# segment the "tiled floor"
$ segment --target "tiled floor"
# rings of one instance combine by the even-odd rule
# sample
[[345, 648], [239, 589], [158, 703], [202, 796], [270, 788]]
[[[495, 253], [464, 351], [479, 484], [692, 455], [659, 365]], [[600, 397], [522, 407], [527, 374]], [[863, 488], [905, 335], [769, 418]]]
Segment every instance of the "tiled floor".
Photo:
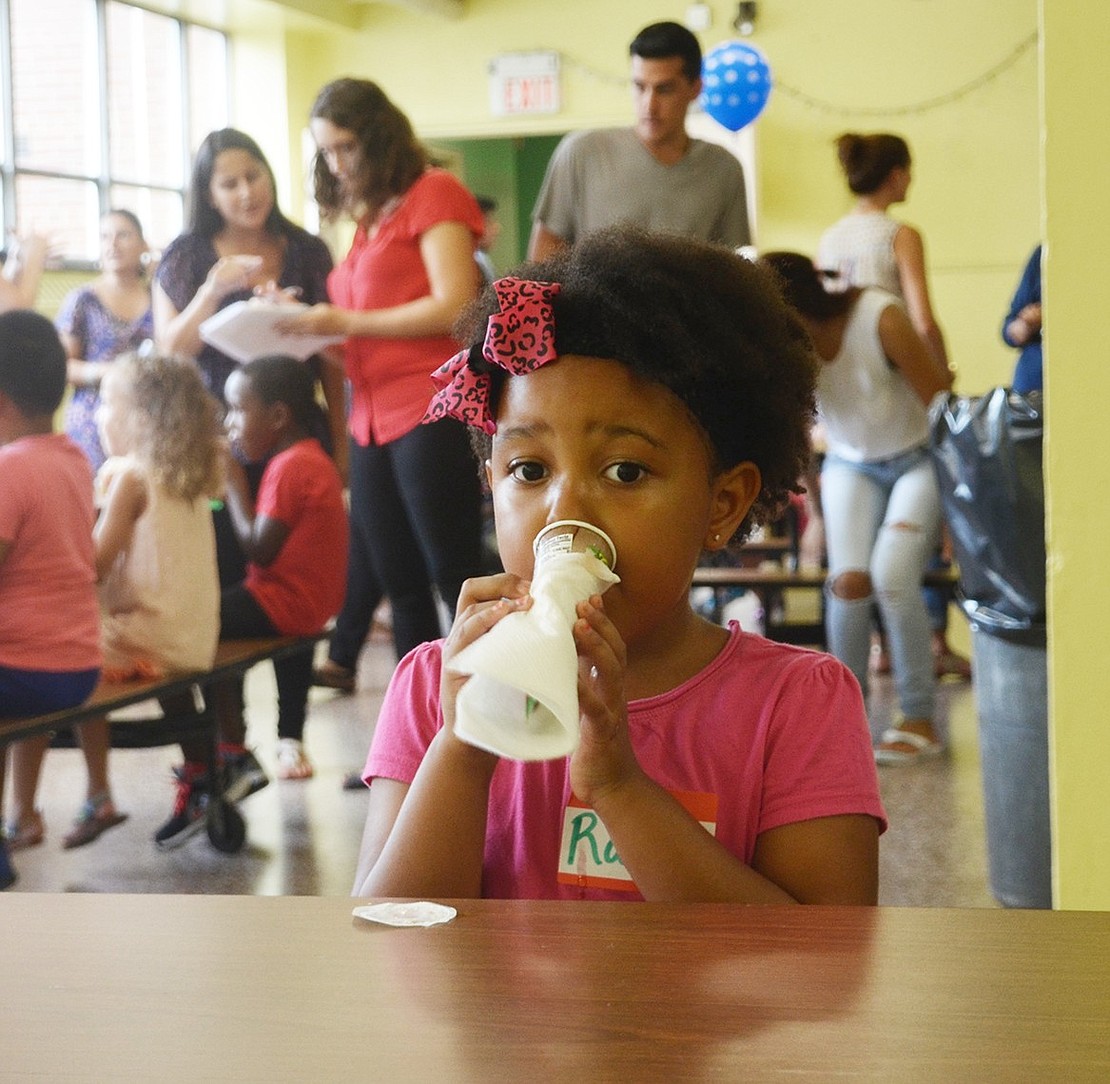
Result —
[[[274, 782], [242, 804], [249, 832], [246, 846], [237, 856], [218, 853], [201, 834], [174, 852], [156, 850], [150, 836], [170, 812], [173, 794], [169, 769], [178, 757], [175, 748], [116, 751], [112, 764], [117, 801], [131, 818], [90, 846], [73, 851], [61, 850], [61, 839], [83, 795], [83, 767], [77, 751], [53, 750], [47, 758], [39, 796], [49, 831], [44, 844], [14, 856], [20, 879], [13, 892], [111, 892], [347, 895], [350, 890], [368, 794], [341, 790], [342, 776], [364, 758], [375, 714], [391, 668], [391, 650], [385, 643], [371, 642], [363, 656], [358, 693], [350, 698], [315, 689], [305, 741], [318, 774], [306, 782]], [[896, 905], [943, 906], [995, 906], [986, 886], [983, 822], [973, 696], [969, 685], [958, 683], [941, 687], [941, 721], [950, 733], [951, 756], [925, 764], [881, 769], [880, 779], [891, 826], [881, 846], [881, 903]], [[251, 741], [264, 765], [272, 769], [275, 744], [272, 676], [268, 665], [255, 669], [248, 683]], [[892, 711], [889, 679], [878, 680], [872, 698], [873, 728], [883, 729]]]

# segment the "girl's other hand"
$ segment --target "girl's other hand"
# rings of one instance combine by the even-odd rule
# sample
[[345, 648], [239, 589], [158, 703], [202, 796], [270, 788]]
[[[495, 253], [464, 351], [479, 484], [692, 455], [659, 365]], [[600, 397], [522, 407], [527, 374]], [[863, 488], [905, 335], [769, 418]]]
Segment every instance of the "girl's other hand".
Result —
[[571, 759], [571, 784], [575, 795], [588, 805], [595, 806], [597, 796], [643, 774], [632, 747], [629, 731], [625, 687], [626, 649], [617, 629], [605, 613], [601, 596], [596, 595], [578, 604], [574, 635], [579, 657], [580, 742]]
[[442, 651], [441, 703], [446, 729], [454, 729], [455, 707], [458, 692], [469, 677], [450, 670], [449, 663], [460, 651], [488, 631], [509, 613], [528, 609], [532, 604], [529, 582], [511, 573], [501, 573], [493, 576], [473, 578], [464, 582], [459, 597], [455, 619], [444, 643]]

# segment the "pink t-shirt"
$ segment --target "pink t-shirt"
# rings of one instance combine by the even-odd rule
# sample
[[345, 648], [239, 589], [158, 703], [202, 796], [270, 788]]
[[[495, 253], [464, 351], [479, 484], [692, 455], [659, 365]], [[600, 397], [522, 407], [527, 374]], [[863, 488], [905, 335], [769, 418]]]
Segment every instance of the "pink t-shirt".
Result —
[[93, 669], [101, 665], [99, 617], [92, 532], [95, 519], [91, 465], [77, 446], [65, 435], [47, 434], [24, 437], [0, 447], [0, 538], [9, 548], [0, 566], [0, 666], [57, 673]]
[[276, 558], [266, 568], [249, 562], [245, 585], [281, 634], [306, 635], [319, 632], [338, 611], [342, 603], [346, 580], [348, 541], [348, 521], [342, 495], [342, 483], [334, 464], [315, 439], [303, 439], [272, 458], [264, 470], [256, 502], [256, 514], [278, 520], [290, 531]]
[[[741, 631], [734, 623], [726, 647], [703, 671], [667, 694], [629, 703], [629, 723], [635, 752], [645, 772], [679, 799], [735, 857], [750, 864], [759, 834], [783, 825], [832, 815], [867, 814], [886, 826], [860, 688], [851, 673], [833, 656], [777, 643]], [[535, 763], [500, 760], [491, 784], [482, 895], [488, 898], [642, 899], [610, 846], [599, 818], [571, 797], [568, 759]], [[428, 744], [442, 723], [439, 707], [440, 641], [419, 646], [401, 661], [386, 693], [363, 778], [385, 777], [411, 783]]]
[[[394, 307], [427, 296], [431, 289], [419, 247], [422, 235], [441, 222], [459, 222], [469, 229], [476, 241], [483, 231], [483, 220], [475, 198], [454, 176], [440, 169], [429, 169], [410, 187], [371, 238], [361, 226], [357, 231], [349, 253], [327, 279], [330, 299], [341, 308], [364, 311]], [[361, 337], [348, 339], [345, 347], [346, 367], [353, 394], [349, 423], [351, 434], [359, 445], [384, 444], [399, 438], [418, 425], [435, 390], [430, 374], [460, 348], [448, 335], [394, 339]]]

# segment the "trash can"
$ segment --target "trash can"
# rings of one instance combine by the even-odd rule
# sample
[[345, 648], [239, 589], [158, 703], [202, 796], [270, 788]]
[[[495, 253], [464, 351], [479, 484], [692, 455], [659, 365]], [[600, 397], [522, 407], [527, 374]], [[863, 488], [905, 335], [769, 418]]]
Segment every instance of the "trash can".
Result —
[[1048, 767], [1044, 517], [1042, 461], [1043, 411], [1040, 392], [1021, 395], [999, 387], [980, 397], [937, 396], [930, 410], [930, 448], [960, 574], [957, 598], [970, 623], [974, 653], [974, 681], [979, 730], [990, 889], [1004, 907], [1051, 908], [1051, 840]]

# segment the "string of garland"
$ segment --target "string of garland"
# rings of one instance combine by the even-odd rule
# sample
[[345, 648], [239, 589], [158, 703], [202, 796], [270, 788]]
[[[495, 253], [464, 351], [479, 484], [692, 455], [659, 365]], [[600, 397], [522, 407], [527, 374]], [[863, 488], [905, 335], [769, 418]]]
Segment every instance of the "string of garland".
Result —
[[773, 86], [774, 92], [795, 100], [806, 106], [828, 113], [843, 115], [876, 117], [903, 116], [925, 113], [951, 104], [973, 93], [997, 78], [1014, 65], [1021, 57], [1038, 44], [1038, 33], [1034, 32], [1016, 46], [1008, 56], [981, 75], [963, 84], [952, 91], [912, 104], [879, 108], [868, 108], [840, 105], [816, 97], [783, 82], [777, 75], [773, 74]]
[[[922, 101], [901, 106], [873, 107], [858, 107], [838, 104], [825, 100], [784, 82], [777, 74], [772, 63], [772, 79], [773, 91], [809, 107], [826, 113], [849, 116], [883, 117], [921, 114], [949, 105], [968, 96], [999, 77], [1018, 62], [1023, 55], [1038, 45], [1038, 33], [1034, 31], [1015, 46], [1005, 58], [982, 74], [970, 80], [953, 90]], [[599, 83], [614, 86], [626, 87], [630, 84], [627, 74], [617, 75], [597, 70], [565, 53], [560, 53], [561, 67]]]

